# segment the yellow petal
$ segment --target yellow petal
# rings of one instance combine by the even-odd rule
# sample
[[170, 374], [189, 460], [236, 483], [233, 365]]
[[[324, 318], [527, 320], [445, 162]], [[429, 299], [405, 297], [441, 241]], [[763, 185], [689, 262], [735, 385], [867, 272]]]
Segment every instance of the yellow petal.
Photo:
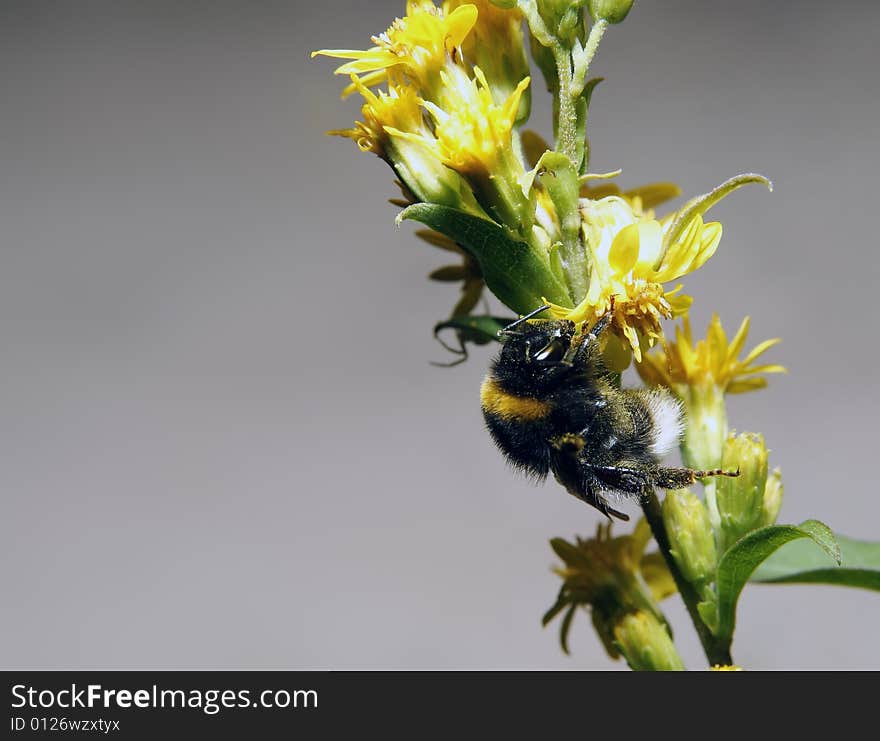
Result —
[[478, 11], [477, 6], [470, 4], [460, 6], [447, 16], [446, 23], [448, 29], [447, 45], [455, 47], [460, 46], [462, 42], [473, 27], [478, 17]]
[[747, 366], [768, 349], [773, 346], [781, 342], [781, 338], [773, 338], [760, 343], [741, 361], [742, 365]]
[[717, 250], [719, 244], [722, 236], [722, 225], [718, 222], [712, 222], [704, 226], [700, 241], [700, 247], [698, 252], [693, 259], [688, 269], [689, 273], [697, 270], [711, 258]]
[[630, 272], [639, 258], [640, 238], [640, 224], [630, 224], [619, 231], [611, 244], [608, 255], [608, 262], [615, 275], [621, 276]]
[[749, 330], [750, 322], [750, 317], [746, 316], [743, 320], [736, 334], [730, 344], [727, 354], [728, 363], [734, 361], [739, 355], [743, 348]]
[[648, 275], [660, 254], [662, 247], [662, 228], [659, 222], [655, 220], [639, 222], [639, 251], [636, 272], [640, 275]]
[[732, 381], [727, 387], [727, 393], [743, 393], [764, 388], [767, 386], [767, 380], [762, 377], [751, 377]]
[[763, 373], [786, 373], [789, 371], [784, 366], [777, 364], [767, 364], [765, 365], [755, 366], [747, 368], [740, 372], [743, 375], [749, 375]]
[[660, 182], [645, 185], [624, 192], [623, 196], [629, 200], [636, 198], [641, 198], [643, 209], [652, 209], [665, 202], [681, 195], [681, 189], [676, 184], [669, 182]]

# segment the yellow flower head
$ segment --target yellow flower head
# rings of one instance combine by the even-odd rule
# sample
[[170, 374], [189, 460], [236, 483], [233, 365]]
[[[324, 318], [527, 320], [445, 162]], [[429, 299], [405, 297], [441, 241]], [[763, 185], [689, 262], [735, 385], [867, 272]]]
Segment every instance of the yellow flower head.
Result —
[[451, 68], [442, 72], [444, 108], [426, 100], [423, 104], [435, 121], [434, 135], [414, 134], [393, 130], [392, 134], [423, 143], [443, 164], [463, 175], [483, 178], [499, 173], [498, 163], [504, 157], [510, 157], [512, 146], [512, 134], [521, 95], [531, 80], [525, 77], [503, 104], [496, 103], [485, 77], [479, 68], [474, 69], [475, 80], [471, 78], [461, 69]]
[[646, 384], [667, 386], [681, 394], [686, 387], [702, 387], [713, 386], [726, 393], [738, 393], [764, 388], [768, 381], [761, 374], [785, 372], [785, 367], [776, 364], [754, 365], [757, 358], [781, 340], [777, 338], [761, 342], [742, 358], [738, 357], [744, 347], [748, 332], [750, 319], [746, 316], [734, 337], [729, 343], [718, 315], [713, 315], [708, 328], [706, 338], [694, 343], [689, 321], [684, 319], [681, 327], [676, 327], [676, 339], [664, 348], [646, 356], [637, 369]]
[[412, 88], [404, 85], [390, 85], [388, 92], [370, 90], [360, 79], [352, 75], [353, 85], [365, 99], [361, 111], [364, 121], [357, 121], [352, 129], [330, 131], [330, 134], [342, 136], [352, 139], [362, 151], [370, 151], [385, 157], [385, 144], [390, 136], [386, 130], [388, 128], [426, 135], [430, 134], [424, 123], [420, 99]]
[[[489, 0], [471, 0], [478, 12], [477, 19], [471, 31], [461, 43], [462, 61], [468, 69], [478, 66], [482, 70], [498, 98], [505, 99], [515, 90], [520, 81], [529, 75], [529, 65], [526, 53], [522, 26], [523, 16], [518, 7], [500, 8]], [[517, 120], [521, 122], [529, 115], [529, 97], [527, 92], [520, 100]], [[464, 0], [444, 0], [443, 7], [444, 14], [448, 15], [454, 10], [469, 3]]]
[[660, 321], [684, 314], [693, 299], [679, 294], [680, 286], [671, 289], [664, 285], [698, 269], [716, 252], [723, 228], [716, 222], [705, 224], [697, 214], [669, 245], [663, 244], [674, 220], [671, 215], [659, 221], [635, 199], [612, 195], [597, 200], [585, 199], [581, 201], [582, 233], [589, 256], [589, 289], [583, 300], [575, 308], [552, 305], [551, 312], [555, 318], [565, 318], [578, 322], [593, 321], [613, 308], [612, 327], [623, 337], [637, 361], [641, 361], [643, 344], [651, 346], [663, 335]]
[[[375, 153], [393, 165], [396, 171], [406, 184], [408, 199], [438, 203], [480, 214], [482, 213], [473, 196], [460, 177], [438, 161], [423, 144], [434, 137], [426, 123], [422, 102], [413, 88], [405, 85], [390, 85], [388, 92], [371, 90], [357, 76], [352, 75], [353, 85], [365, 99], [361, 111], [364, 120], [356, 122], [353, 128], [327, 132], [352, 139], [362, 151]], [[404, 137], [393, 135], [403, 133], [416, 139], [416, 143]]]
[[563, 610], [568, 611], [561, 628], [562, 647], [567, 651], [567, 633], [573, 613], [578, 607], [588, 606], [592, 609], [593, 622], [610, 655], [615, 658], [619, 655], [614, 646], [614, 628], [625, 615], [635, 611], [645, 611], [663, 620], [655, 601], [674, 593], [675, 588], [669, 573], [658, 554], [643, 555], [645, 548], [651, 537], [650, 528], [643, 518], [631, 534], [611, 538], [610, 525], [598, 525], [596, 537], [588, 540], [577, 538], [574, 544], [560, 538], [552, 539], [551, 546], [565, 564], [553, 570], [564, 580], [556, 604], [543, 616], [545, 625]]
[[[362, 82], [369, 87], [386, 81], [396, 83], [407, 82], [424, 91], [432, 88], [439, 72], [468, 35], [477, 19], [477, 8], [471, 4], [462, 5], [446, 14], [429, 0], [408, 0], [405, 18], [397, 18], [385, 32], [372, 38], [374, 46], [366, 50], [321, 50], [311, 54], [352, 60], [337, 68], [334, 73], [348, 75], [364, 75]], [[344, 89], [343, 98], [357, 88], [353, 85]]]
[[642, 571], [645, 549], [651, 537], [650, 528], [643, 518], [631, 534], [612, 537], [610, 524], [598, 525], [596, 537], [586, 540], [579, 538], [572, 544], [560, 538], [555, 539], [550, 543], [565, 564], [553, 570], [564, 580], [563, 589], [580, 603], [593, 605], [603, 602], [616, 592], [631, 593], [635, 585], [646, 587], [646, 592], [657, 598], [662, 598], [669, 594], [668, 570], [658, 569], [652, 558], [648, 571], [652, 580], [656, 580], [656, 585], [645, 583]]

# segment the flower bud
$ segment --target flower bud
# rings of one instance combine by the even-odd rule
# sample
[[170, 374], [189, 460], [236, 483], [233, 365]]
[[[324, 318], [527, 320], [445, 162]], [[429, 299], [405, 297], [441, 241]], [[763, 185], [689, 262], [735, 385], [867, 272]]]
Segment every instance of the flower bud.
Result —
[[639, 611], [625, 615], [614, 628], [614, 635], [616, 647], [625, 658], [631, 669], [638, 671], [684, 671], [684, 666], [675, 648], [669, 633], [659, 620], [651, 612]]
[[[466, 4], [475, 5], [478, 11], [477, 19], [469, 34], [462, 40], [461, 51], [467, 63], [480, 68], [488, 81], [494, 98], [501, 101], [506, 100], [512, 95], [524, 78], [529, 77], [529, 67], [522, 27], [522, 14], [512, 2], [505, 8], [499, 3], [492, 3], [487, 0], [447, 0], [444, 6], [448, 11]], [[522, 123], [528, 118], [530, 109], [530, 89], [519, 95], [516, 123]]]
[[594, 21], [604, 20], [609, 23], [614, 24], [620, 23], [625, 19], [633, 4], [633, 0], [589, 0], [588, 4], [590, 13]]
[[722, 468], [726, 470], [739, 470], [741, 474], [737, 478], [725, 477], [717, 479], [717, 504], [721, 521], [723, 551], [747, 533], [761, 526], [764, 520], [763, 503], [768, 473], [768, 454], [762, 434], [744, 433], [740, 435], [731, 434], [726, 440], [722, 460]]
[[709, 470], [719, 467], [728, 431], [726, 409], [723, 389], [713, 384], [684, 387], [681, 392], [686, 414], [687, 423], [682, 448], [683, 461], [688, 467], [699, 470]]
[[768, 478], [764, 492], [763, 503], [763, 519], [762, 524], [765, 526], [774, 524], [778, 516], [781, 507], [783, 496], [783, 485], [781, 479], [781, 471], [777, 467]]
[[571, 43], [582, 25], [582, 16], [585, 0], [537, 0], [537, 7], [538, 13], [546, 26], [554, 36], [564, 42]]
[[672, 554], [684, 577], [699, 590], [713, 578], [717, 562], [715, 540], [707, 510], [699, 498], [687, 489], [668, 491], [663, 503], [662, 514], [670, 542]]

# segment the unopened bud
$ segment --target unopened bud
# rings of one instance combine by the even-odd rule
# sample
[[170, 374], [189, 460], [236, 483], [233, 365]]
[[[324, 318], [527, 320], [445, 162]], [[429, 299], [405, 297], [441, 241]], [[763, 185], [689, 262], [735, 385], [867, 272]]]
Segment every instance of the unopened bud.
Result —
[[616, 24], [622, 22], [626, 17], [633, 5], [633, 0], [589, 0], [588, 4], [590, 14], [594, 21], [602, 20], [612, 24]]
[[576, 35], [582, 23], [584, 0], [537, 0], [537, 11], [544, 23], [553, 35], [561, 40], [570, 42]]
[[688, 467], [698, 470], [709, 470], [720, 467], [725, 440], [728, 434], [726, 408], [723, 390], [714, 385], [688, 386], [681, 396], [685, 409], [687, 422], [682, 449], [683, 460]]
[[713, 579], [717, 561], [715, 541], [708, 513], [701, 500], [689, 490], [683, 489], [668, 492], [663, 503], [662, 513], [670, 543], [672, 554], [684, 577], [699, 590], [705, 584]]
[[639, 611], [624, 615], [614, 628], [615, 646], [625, 658], [631, 669], [638, 671], [684, 671], [684, 665], [676, 650], [669, 633], [659, 620], [651, 612]]
[[717, 479], [717, 502], [722, 528], [722, 544], [725, 549], [749, 532], [761, 526], [764, 518], [763, 503], [768, 473], [768, 454], [762, 434], [744, 433], [740, 435], [730, 434], [725, 443], [721, 467], [725, 470], [739, 470], [739, 477], [725, 477]]

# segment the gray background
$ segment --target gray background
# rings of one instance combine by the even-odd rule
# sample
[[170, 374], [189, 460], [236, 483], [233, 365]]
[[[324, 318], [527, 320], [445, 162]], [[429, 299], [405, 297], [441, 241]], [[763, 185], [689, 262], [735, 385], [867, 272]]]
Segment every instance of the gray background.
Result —
[[[444, 257], [393, 226], [391, 175], [380, 161], [322, 133], [353, 121], [356, 104], [340, 104], [331, 61], [306, 58], [313, 47], [362, 47], [402, 11], [403, 1], [10, 3], [0, 4], [0, 343], [4, 349], [0, 389], [3, 513], [0, 523], [0, 657], [7, 668], [622, 668], [606, 659], [584, 615], [575, 622], [570, 659], [538, 621], [557, 589], [548, 538], [591, 533], [600, 516], [551, 485], [535, 488], [509, 472], [482, 429], [477, 393], [489, 351], [450, 371], [427, 365], [445, 357], [429, 330], [451, 307], [456, 289], [423, 279]], [[608, 78], [595, 94], [591, 125], [595, 170], [624, 168], [624, 185], [671, 178], [693, 195], [740, 171], [759, 170], [775, 180], [776, 192], [741, 191], [715, 210], [727, 230], [718, 255], [685, 285], [697, 298], [693, 315], [700, 332], [714, 309], [731, 328], [751, 312], [754, 342], [780, 334], [786, 341], [768, 357], [792, 369], [763, 392], [732, 399], [732, 424], [764, 432], [787, 482], [784, 521], [818, 517], [852, 537], [880, 538], [876, 484], [877, 316], [878, 29], [880, 6], [869, 2], [694, 2], [639, 2], [626, 23], [610, 31], [593, 69]], [[876, 594], [829, 587], [749, 587], [742, 600], [735, 657], [751, 668], [878, 668], [880, 600]], [[701, 667], [699, 648], [677, 600], [667, 603], [688, 663]], [[536, 124], [548, 131], [545, 106]]]

